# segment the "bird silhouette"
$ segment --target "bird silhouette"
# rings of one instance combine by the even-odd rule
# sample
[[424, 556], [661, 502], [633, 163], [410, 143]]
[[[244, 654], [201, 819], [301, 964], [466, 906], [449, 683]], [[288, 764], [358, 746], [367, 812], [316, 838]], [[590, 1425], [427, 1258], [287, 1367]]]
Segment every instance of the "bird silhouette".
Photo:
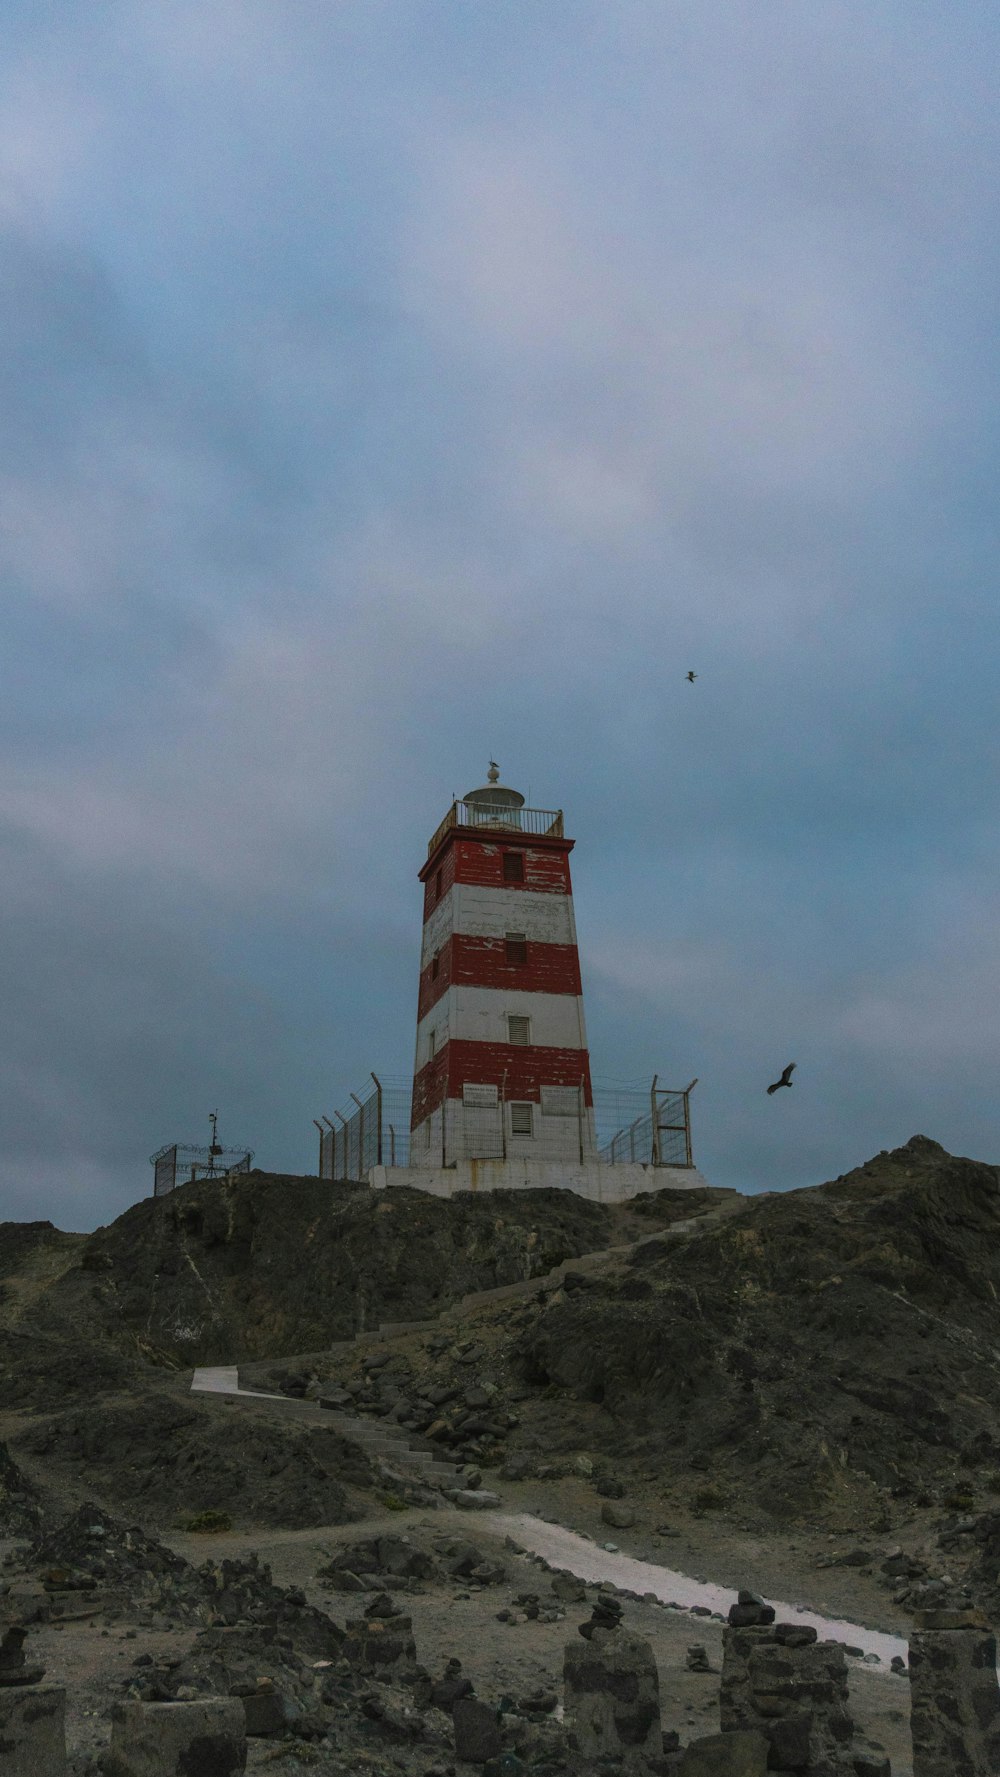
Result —
[[769, 1085], [766, 1090], [769, 1096], [780, 1088], [786, 1086], [791, 1088], [792, 1082], [790, 1077], [796, 1066], [794, 1062], [789, 1064], [785, 1067], [779, 1080]]
[[689, 682], [693, 683], [698, 675], [692, 671], [688, 671], [686, 676]]

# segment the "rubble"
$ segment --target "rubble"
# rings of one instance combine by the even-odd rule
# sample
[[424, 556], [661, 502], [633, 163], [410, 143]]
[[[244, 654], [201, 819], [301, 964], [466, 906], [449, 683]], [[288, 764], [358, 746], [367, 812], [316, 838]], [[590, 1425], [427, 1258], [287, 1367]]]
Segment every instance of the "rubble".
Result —
[[301, 1592], [274, 1584], [269, 1567], [252, 1553], [242, 1559], [210, 1560], [196, 1567], [145, 1533], [139, 1526], [127, 1526], [99, 1508], [88, 1504], [31, 1545], [20, 1561], [23, 1571], [36, 1574], [51, 1597], [49, 1615], [65, 1615], [67, 1599], [82, 1591], [90, 1597], [99, 1592], [90, 1608], [109, 1622], [164, 1620], [169, 1623], [230, 1627], [246, 1623], [293, 1631], [298, 1645], [318, 1657], [339, 1654], [344, 1632], [323, 1612], [309, 1605]]

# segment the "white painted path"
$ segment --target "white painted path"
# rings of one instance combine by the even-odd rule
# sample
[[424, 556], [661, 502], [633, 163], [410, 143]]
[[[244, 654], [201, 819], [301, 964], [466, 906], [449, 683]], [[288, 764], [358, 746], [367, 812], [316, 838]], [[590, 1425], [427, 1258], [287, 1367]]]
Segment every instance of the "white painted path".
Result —
[[286, 1401], [290, 1397], [263, 1391], [246, 1390], [240, 1386], [237, 1366], [213, 1366], [194, 1369], [191, 1387], [191, 1391], [235, 1395], [250, 1396], [256, 1398]]
[[[736, 1592], [618, 1552], [609, 1551], [577, 1533], [527, 1514], [509, 1515], [483, 1511], [474, 1521], [483, 1527], [509, 1536], [518, 1546], [541, 1557], [552, 1566], [564, 1568], [586, 1582], [609, 1581], [618, 1588], [640, 1594], [651, 1593], [660, 1601], [689, 1611], [695, 1604], [725, 1616], [738, 1597]], [[885, 1668], [896, 1654], [907, 1659], [907, 1640], [842, 1620], [827, 1618], [804, 1607], [771, 1599], [778, 1620], [791, 1620], [816, 1629], [821, 1638], [841, 1641], [875, 1655]], [[237, 1366], [210, 1366], [194, 1370], [192, 1391], [286, 1401], [288, 1397], [240, 1388]]]
[[[565, 1568], [586, 1582], [609, 1581], [622, 1590], [653, 1594], [661, 1602], [690, 1610], [695, 1604], [725, 1616], [737, 1599], [737, 1592], [708, 1582], [697, 1581], [678, 1572], [616, 1552], [607, 1551], [577, 1533], [528, 1515], [507, 1516], [497, 1513], [483, 1514], [476, 1521], [490, 1523], [520, 1546], [543, 1557], [552, 1566]], [[886, 1666], [896, 1654], [907, 1659], [907, 1640], [837, 1619], [829, 1619], [806, 1608], [769, 1598], [779, 1621], [789, 1621], [815, 1628], [821, 1638], [842, 1641], [875, 1655]]]

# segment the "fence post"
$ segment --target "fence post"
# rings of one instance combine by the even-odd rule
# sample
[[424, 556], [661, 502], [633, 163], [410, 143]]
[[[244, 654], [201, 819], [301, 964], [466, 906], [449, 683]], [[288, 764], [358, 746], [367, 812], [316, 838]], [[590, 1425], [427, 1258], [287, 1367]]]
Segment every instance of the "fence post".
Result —
[[336, 1127], [324, 1114], [323, 1120], [330, 1135], [330, 1179], [332, 1183], [336, 1178]]
[[321, 1123], [313, 1118], [314, 1125], [319, 1132], [320, 1141], [319, 1146], [319, 1155], [318, 1176], [322, 1181], [323, 1175], [323, 1140], [325, 1132]]
[[660, 1166], [662, 1162], [660, 1139], [659, 1112], [657, 1097], [657, 1090], [658, 1074], [654, 1074], [650, 1091], [651, 1107], [652, 1135], [652, 1162], [654, 1166]]
[[359, 1115], [357, 1119], [352, 1118], [351, 1121], [357, 1121], [358, 1129], [358, 1178], [360, 1179], [364, 1169], [365, 1104], [351, 1091], [350, 1095], [359, 1109]]
[[578, 1139], [580, 1164], [584, 1165], [584, 1092], [585, 1076], [581, 1075], [578, 1091]]
[[[342, 1170], [339, 1176], [342, 1180], [347, 1178], [348, 1174], [349, 1156], [348, 1125], [346, 1120], [339, 1111], [334, 1111], [342, 1127], [340, 1132], [342, 1148]], [[333, 1142], [336, 1154], [336, 1131]]]
[[380, 1082], [373, 1071], [371, 1075], [376, 1087], [376, 1117], [377, 1121], [376, 1144], [376, 1165], [381, 1166], [383, 1162], [382, 1123], [382, 1088]]
[[689, 1095], [698, 1082], [697, 1076], [683, 1092], [684, 1109], [686, 1157], [687, 1166], [693, 1166], [692, 1144], [691, 1140]]
[[505, 1068], [499, 1094], [499, 1116], [500, 1122], [502, 1159], [505, 1163], [507, 1157], [507, 1134], [505, 1110], [505, 1093], [507, 1072]]

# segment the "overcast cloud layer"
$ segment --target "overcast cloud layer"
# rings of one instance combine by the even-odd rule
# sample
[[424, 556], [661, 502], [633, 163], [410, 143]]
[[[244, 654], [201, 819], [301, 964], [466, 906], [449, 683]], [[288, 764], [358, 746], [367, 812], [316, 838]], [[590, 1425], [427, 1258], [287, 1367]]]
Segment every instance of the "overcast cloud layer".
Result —
[[[402, 1076], [412, 1064], [421, 901], [415, 874], [451, 797], [482, 782], [490, 754], [533, 804], [567, 811], [594, 1076], [697, 1085], [694, 1153], [710, 1181], [752, 1191], [818, 1182], [921, 1130], [954, 1150], [997, 1161], [1000, 948], [997, 882], [997, 11], [981, 0], [940, 7], [845, 0], [544, 0], [336, 0], [7, 0], [0, 82], [0, 873], [0, 1216], [89, 1229], [150, 1190], [152, 1149], [207, 1136], [207, 1113], [277, 1171], [315, 1167], [313, 1117], [343, 1106], [371, 1069]], [[769, 1100], [762, 1088], [794, 1057], [796, 1088]]]

